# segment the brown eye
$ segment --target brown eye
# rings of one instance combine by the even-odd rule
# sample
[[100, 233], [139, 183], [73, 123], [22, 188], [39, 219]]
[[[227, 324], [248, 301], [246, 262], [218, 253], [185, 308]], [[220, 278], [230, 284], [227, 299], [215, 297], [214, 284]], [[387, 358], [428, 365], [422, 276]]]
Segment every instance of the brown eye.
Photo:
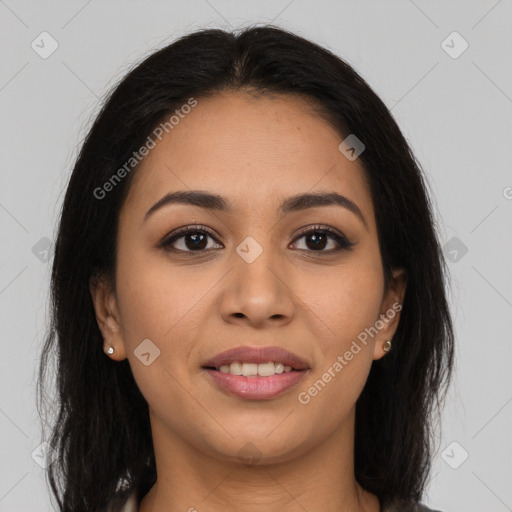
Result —
[[[208, 247], [208, 237], [216, 240], [210, 231], [203, 227], [201, 228], [187, 227], [172, 234], [164, 239], [160, 245], [160, 246], [166, 250], [180, 252], [200, 252], [211, 249], [213, 247]], [[181, 247], [174, 247], [175, 243], [182, 239]]]
[[[296, 240], [305, 239], [306, 250], [314, 252], [329, 253], [336, 252], [344, 249], [349, 250], [356, 244], [350, 241], [342, 234], [328, 227], [314, 226], [314, 227], [302, 232]], [[325, 250], [325, 249], [329, 244], [329, 240], [333, 241], [339, 246], [332, 248]]]
[[[216, 248], [223, 248], [222, 244], [218, 243], [213, 233], [207, 228], [203, 226], [199, 227], [188, 226], [169, 235], [158, 245], [163, 249], [170, 252], [189, 253], [198, 253], [207, 251]], [[305, 248], [298, 248], [309, 252], [315, 252], [329, 254], [343, 250], [350, 250], [356, 243], [350, 241], [342, 234], [328, 227], [315, 226], [301, 232], [295, 240], [305, 239]], [[215, 241], [214, 246], [208, 246], [209, 238]], [[296, 241], [293, 245], [297, 245]]]

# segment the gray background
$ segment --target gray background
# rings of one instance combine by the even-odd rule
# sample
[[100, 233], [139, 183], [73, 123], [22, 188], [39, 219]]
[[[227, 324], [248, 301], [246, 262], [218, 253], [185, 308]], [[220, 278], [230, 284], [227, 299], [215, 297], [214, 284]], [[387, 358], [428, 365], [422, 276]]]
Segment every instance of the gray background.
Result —
[[[0, 75], [1, 138], [0, 224], [2, 245], [0, 283], [1, 340], [0, 407], [0, 511], [49, 511], [49, 494], [37, 456], [41, 439], [35, 402], [35, 367], [45, 330], [50, 267], [47, 258], [67, 179], [80, 143], [98, 109], [98, 101], [132, 63], [183, 34], [204, 27], [235, 28], [255, 22], [272, 22], [324, 45], [351, 63], [389, 106], [425, 170], [433, 197], [443, 244], [447, 244], [453, 284], [450, 294], [457, 335], [456, 375], [443, 416], [443, 430], [425, 503], [446, 512], [498, 512], [512, 510], [512, 385], [510, 332], [512, 327], [512, 172], [512, 1], [316, 1], [292, 0], [259, 2], [215, 0], [175, 1], [140, 1], [30, 2], [0, 0], [0, 33], [2, 56]], [[34, 40], [40, 53], [52, 47], [45, 30], [59, 43], [56, 51], [44, 60], [31, 46]], [[456, 30], [469, 45], [461, 55], [463, 41], [450, 34]]]

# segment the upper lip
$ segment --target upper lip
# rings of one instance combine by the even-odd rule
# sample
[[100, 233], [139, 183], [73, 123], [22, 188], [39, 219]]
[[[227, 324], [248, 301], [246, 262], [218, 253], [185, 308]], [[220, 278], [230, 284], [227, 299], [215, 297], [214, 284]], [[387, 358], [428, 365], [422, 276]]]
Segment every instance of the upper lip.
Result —
[[297, 355], [292, 353], [285, 349], [275, 346], [256, 347], [246, 346], [240, 346], [220, 353], [204, 363], [203, 367], [209, 367], [218, 368], [223, 365], [227, 365], [235, 362], [244, 363], [256, 363], [279, 362], [286, 366], [290, 366], [296, 370], [304, 370], [309, 368], [309, 364], [303, 359]]

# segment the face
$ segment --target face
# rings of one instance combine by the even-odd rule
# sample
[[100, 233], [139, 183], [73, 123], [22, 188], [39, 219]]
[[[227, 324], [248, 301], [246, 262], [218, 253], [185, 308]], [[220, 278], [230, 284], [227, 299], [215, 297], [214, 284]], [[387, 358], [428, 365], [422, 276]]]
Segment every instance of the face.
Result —
[[[347, 436], [354, 418], [355, 403], [365, 384], [373, 361], [384, 356], [383, 343], [394, 335], [398, 322], [400, 305], [404, 291], [403, 275], [397, 270], [393, 287], [384, 290], [384, 278], [372, 201], [359, 159], [350, 160], [337, 148], [343, 138], [317, 114], [308, 101], [298, 96], [255, 97], [241, 92], [227, 92], [198, 102], [151, 150], [137, 171], [120, 214], [115, 293], [105, 285], [91, 287], [98, 320], [107, 344], [115, 346], [114, 360], [128, 359], [137, 384], [149, 405], [152, 427], [176, 445], [184, 443], [217, 458], [236, 460], [251, 442], [262, 462], [290, 460], [333, 437]], [[259, 347], [278, 346], [302, 358], [308, 367], [294, 383], [275, 397], [243, 398], [221, 388], [204, 365], [219, 353], [241, 346]], [[223, 197], [227, 208], [208, 208], [193, 204], [159, 201], [169, 193], [198, 191]], [[349, 200], [320, 205], [286, 201], [301, 194], [337, 194]]]

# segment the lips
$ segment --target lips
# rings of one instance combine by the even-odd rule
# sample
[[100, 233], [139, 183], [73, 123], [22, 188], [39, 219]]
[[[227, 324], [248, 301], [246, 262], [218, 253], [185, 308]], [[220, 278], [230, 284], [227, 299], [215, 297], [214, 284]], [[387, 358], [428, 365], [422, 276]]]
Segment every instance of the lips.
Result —
[[293, 370], [306, 370], [310, 368], [309, 363], [297, 355], [290, 352], [282, 348], [274, 346], [260, 347], [241, 346], [236, 348], [225, 351], [215, 356], [203, 364], [203, 368], [212, 369], [217, 369], [221, 366], [237, 362], [242, 363], [255, 363], [257, 364], [271, 362], [279, 362], [286, 366], [291, 366]]
[[245, 400], [269, 400], [277, 398], [296, 387], [309, 374], [308, 370], [296, 371], [264, 377], [254, 376], [237, 376], [210, 369], [203, 370], [211, 382], [218, 389], [230, 396]]

